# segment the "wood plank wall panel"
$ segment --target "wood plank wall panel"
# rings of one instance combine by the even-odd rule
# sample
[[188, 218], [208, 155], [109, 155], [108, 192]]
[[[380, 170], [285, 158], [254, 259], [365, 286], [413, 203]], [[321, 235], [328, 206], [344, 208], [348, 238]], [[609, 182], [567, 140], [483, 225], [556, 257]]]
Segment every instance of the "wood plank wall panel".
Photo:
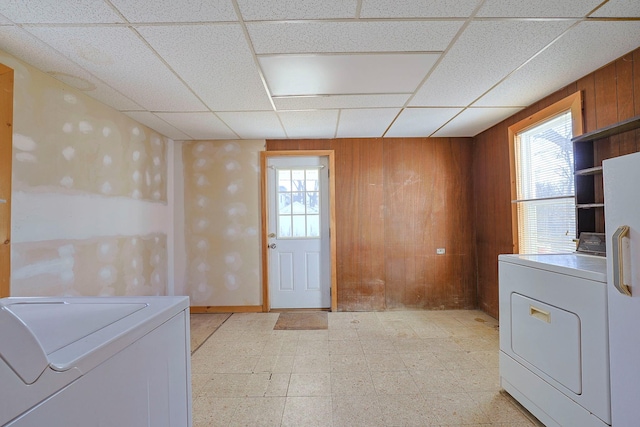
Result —
[[383, 310], [385, 306], [384, 220], [383, 177], [383, 145], [381, 139], [337, 139], [331, 141], [330, 148], [335, 151], [336, 209], [336, 233], [338, 306], [340, 311], [356, 311]]
[[10, 296], [10, 251], [11, 229], [11, 201], [12, 151], [13, 94], [13, 83], [14, 75], [13, 71], [0, 63], [0, 198], [8, 202], [0, 204], [0, 298]]
[[[475, 191], [475, 223], [476, 231], [478, 307], [493, 316], [498, 318], [498, 282], [497, 255], [503, 253], [512, 253], [509, 162], [508, 127], [577, 90], [582, 90], [584, 131], [588, 132], [640, 114], [640, 48], [561, 89], [475, 137], [473, 154], [474, 158], [473, 168]], [[600, 140], [594, 144], [594, 155], [596, 163], [603, 159], [638, 151], [640, 131], [636, 131]], [[596, 200], [603, 200], [602, 186], [600, 181], [596, 186]], [[604, 222], [603, 216], [598, 214], [597, 219], [600, 228]]]
[[[387, 139], [337, 139], [329, 141], [329, 149], [335, 150], [337, 277], [339, 311], [353, 311], [416, 308], [474, 308], [476, 299], [473, 211], [472, 158], [473, 147], [469, 138], [411, 138]], [[267, 141], [267, 150], [314, 149], [327, 140], [287, 140], [283, 141]], [[445, 247], [446, 255], [436, 255], [436, 247]]]

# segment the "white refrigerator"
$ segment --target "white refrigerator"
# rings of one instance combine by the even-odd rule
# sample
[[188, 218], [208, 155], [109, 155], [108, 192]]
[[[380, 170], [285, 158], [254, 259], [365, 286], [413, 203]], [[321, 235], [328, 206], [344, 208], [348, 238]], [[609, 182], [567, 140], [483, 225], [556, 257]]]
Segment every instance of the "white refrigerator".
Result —
[[607, 160], [603, 162], [607, 256], [608, 303], [612, 422], [614, 427], [640, 426], [640, 152]]

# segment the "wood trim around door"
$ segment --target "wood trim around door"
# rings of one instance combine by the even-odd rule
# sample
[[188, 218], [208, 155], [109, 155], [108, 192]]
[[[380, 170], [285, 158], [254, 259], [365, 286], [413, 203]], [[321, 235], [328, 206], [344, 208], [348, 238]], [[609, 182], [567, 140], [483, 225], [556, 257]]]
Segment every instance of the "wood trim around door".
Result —
[[11, 262], [10, 258], [11, 226], [11, 188], [12, 166], [13, 101], [14, 73], [12, 69], [0, 64], [0, 197], [4, 202], [0, 203], [0, 298], [10, 296], [10, 272]]
[[267, 186], [267, 162], [269, 157], [328, 157], [329, 167], [329, 231], [330, 253], [330, 267], [331, 311], [337, 311], [336, 251], [335, 220], [335, 162], [333, 150], [291, 150], [289, 151], [261, 151], [260, 156], [261, 180], [261, 262], [262, 266], [263, 312], [268, 312], [270, 308], [269, 300], [268, 263], [267, 237], [268, 225]]

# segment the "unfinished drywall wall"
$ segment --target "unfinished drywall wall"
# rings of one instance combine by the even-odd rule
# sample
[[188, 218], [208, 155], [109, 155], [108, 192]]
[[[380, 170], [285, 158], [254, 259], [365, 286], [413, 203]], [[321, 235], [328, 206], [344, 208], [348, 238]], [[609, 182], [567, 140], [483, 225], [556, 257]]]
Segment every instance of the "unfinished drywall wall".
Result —
[[14, 69], [14, 95], [11, 281], [11, 294], [15, 296], [50, 295], [134, 295], [167, 294], [167, 233], [170, 228], [171, 214], [167, 204], [167, 146], [171, 141], [120, 113], [5, 53], [0, 51], [0, 63]]
[[191, 304], [198, 306], [256, 306], [261, 304], [260, 261], [259, 152], [264, 149], [265, 140], [248, 141], [202, 141], [183, 143], [182, 155], [184, 171], [185, 243], [187, 260], [186, 265], [185, 293], [191, 297]]

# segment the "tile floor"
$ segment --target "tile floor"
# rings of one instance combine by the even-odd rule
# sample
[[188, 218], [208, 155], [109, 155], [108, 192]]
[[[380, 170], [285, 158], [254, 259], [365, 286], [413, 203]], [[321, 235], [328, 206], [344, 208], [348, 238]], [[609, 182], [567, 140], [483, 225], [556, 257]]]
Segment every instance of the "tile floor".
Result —
[[192, 354], [193, 418], [195, 427], [226, 426], [488, 426], [520, 427], [541, 425], [508, 396], [501, 393], [498, 376], [498, 332], [496, 320], [479, 311], [403, 311], [367, 313], [329, 313], [329, 330], [309, 331], [273, 331], [279, 313], [259, 313], [233, 314]]

